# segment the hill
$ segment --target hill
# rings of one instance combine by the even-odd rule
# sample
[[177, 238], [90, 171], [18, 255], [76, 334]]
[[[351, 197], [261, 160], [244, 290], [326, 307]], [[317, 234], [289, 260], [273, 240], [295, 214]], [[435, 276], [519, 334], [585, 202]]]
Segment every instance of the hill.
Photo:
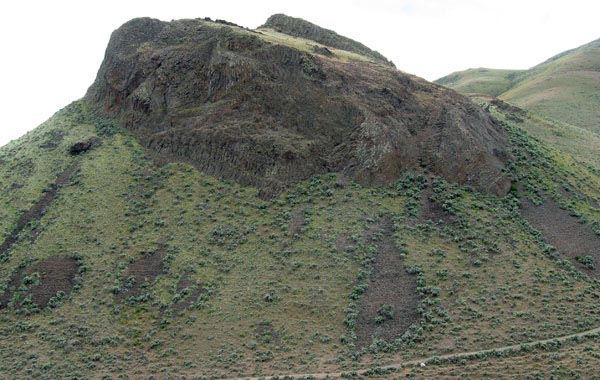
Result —
[[[397, 179], [403, 169], [423, 167], [454, 182], [467, 183], [489, 193], [505, 194], [511, 184], [501, 171], [506, 160], [506, 137], [488, 116], [466, 98], [446, 89], [402, 73], [386, 65], [369, 62], [368, 58], [329, 50], [331, 54], [310, 53], [305, 41], [290, 36], [286, 39], [273, 39], [271, 35], [201, 20], [182, 20], [169, 23], [151, 19], [134, 19], [113, 33], [96, 80], [84, 100], [105, 117], [115, 117], [145, 145], [165, 158], [185, 159], [206, 173], [231, 179], [261, 188], [266, 196], [313, 175], [332, 171], [341, 172], [363, 184], [384, 184]], [[450, 161], [440, 160], [440, 156], [452, 157]]]
[[[476, 104], [462, 96], [353, 53], [326, 47], [333, 55], [316, 53], [306, 39], [255, 32], [220, 22], [187, 19], [168, 23], [137, 18], [113, 33], [97, 79], [84, 98], [65, 107], [37, 129], [0, 149], [0, 228], [4, 236], [0, 250], [0, 376], [7, 378], [180, 378], [195, 379], [296, 374], [335, 374], [350, 378], [393, 378], [401, 375], [448, 378], [464, 375], [465, 368], [485, 378], [487, 368], [499, 368], [506, 377], [527, 373], [589, 376], [597, 361], [598, 337], [592, 333], [600, 324], [600, 171], [592, 159], [585, 164], [533, 135], [540, 119], [504, 102], [482, 98]], [[409, 362], [414, 366], [383, 369], [384, 365]], [[413, 365], [428, 358], [426, 367]]]
[[561, 53], [526, 71], [482, 69], [472, 69], [462, 72], [454, 73], [439, 79], [435, 82], [444, 85], [463, 93], [480, 93], [495, 96], [547, 117], [581, 127], [596, 133], [600, 133], [600, 40], [595, 40], [583, 46]]
[[475, 68], [453, 73], [436, 80], [435, 83], [451, 88], [463, 94], [479, 94], [493, 96], [498, 96], [512, 88], [524, 72], [523, 70], [508, 70], [481, 68]]

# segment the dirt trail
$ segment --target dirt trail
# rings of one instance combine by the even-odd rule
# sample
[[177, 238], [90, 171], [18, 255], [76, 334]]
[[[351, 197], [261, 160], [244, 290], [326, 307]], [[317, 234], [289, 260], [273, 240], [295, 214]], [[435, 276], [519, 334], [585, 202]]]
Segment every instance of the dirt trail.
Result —
[[416, 366], [436, 358], [443, 361], [451, 358], [464, 359], [484, 354], [497, 353], [519, 350], [528, 347], [533, 347], [537, 345], [558, 342], [564, 342], [574, 338], [581, 338], [597, 334], [600, 334], [600, 326], [593, 329], [577, 333], [554, 338], [500, 347], [491, 349], [458, 353], [443, 355], [439, 355], [407, 361], [399, 362], [384, 366], [374, 367], [338, 372], [328, 372], [295, 374], [285, 374], [268, 376], [233, 378], [227, 380], [256, 380], [295, 379], [311, 378], [312, 379], [323, 379], [340, 378], [344, 374], [351, 372], [360, 375], [364, 374], [373, 369], [378, 368], [382, 370], [393, 370], [400, 369], [404, 367]]

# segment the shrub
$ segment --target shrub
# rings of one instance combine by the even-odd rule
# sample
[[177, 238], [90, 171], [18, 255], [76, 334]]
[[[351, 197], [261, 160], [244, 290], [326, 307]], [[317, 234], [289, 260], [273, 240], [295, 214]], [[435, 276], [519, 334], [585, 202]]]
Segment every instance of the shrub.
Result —
[[594, 258], [588, 255], [586, 256], [576, 256], [575, 259], [578, 262], [588, 269], [595, 269], [595, 263]]
[[385, 320], [390, 320], [394, 318], [394, 312], [395, 314], [394, 308], [392, 305], [386, 304], [382, 304], [379, 308], [377, 312], [379, 316], [383, 318]]

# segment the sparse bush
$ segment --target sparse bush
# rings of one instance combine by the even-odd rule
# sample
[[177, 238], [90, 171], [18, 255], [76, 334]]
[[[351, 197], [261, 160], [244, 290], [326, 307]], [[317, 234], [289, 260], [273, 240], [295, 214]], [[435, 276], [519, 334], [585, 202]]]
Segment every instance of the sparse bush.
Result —
[[394, 315], [395, 311], [393, 305], [386, 304], [382, 304], [379, 308], [377, 312], [379, 316], [380, 316], [386, 320], [390, 320], [394, 318]]
[[594, 259], [592, 256], [586, 255], [588, 256], [576, 256], [575, 259], [578, 262], [588, 269], [594, 269], [596, 268]]

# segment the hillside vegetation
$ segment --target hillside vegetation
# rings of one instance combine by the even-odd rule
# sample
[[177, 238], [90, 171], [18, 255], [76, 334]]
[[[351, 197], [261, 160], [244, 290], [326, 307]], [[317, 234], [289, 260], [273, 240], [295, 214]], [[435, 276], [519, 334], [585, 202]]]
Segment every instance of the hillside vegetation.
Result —
[[471, 95], [470, 98], [476, 102], [486, 107], [490, 104], [503, 109], [510, 113], [512, 120], [520, 122], [520, 127], [549, 146], [568, 154], [577, 160], [584, 163], [590, 164], [596, 167], [600, 167], [600, 135], [583, 128], [566, 123], [544, 117], [531, 111], [527, 111], [514, 106], [499, 99], [487, 96], [477, 95]]
[[269, 17], [265, 23], [259, 29], [272, 29], [276, 31], [293, 37], [311, 40], [327, 46], [342, 50], [356, 53], [370, 58], [385, 65], [394, 66], [392, 62], [378, 52], [372, 50], [361, 43], [340, 35], [333, 31], [326, 29], [302, 19], [288, 16], [281, 14], [276, 14]]
[[[481, 378], [500, 370], [506, 377], [530, 372], [540, 376], [587, 376], [598, 366], [597, 335], [543, 344], [537, 342], [600, 328], [600, 170], [591, 152], [576, 154], [574, 145], [561, 146], [541, 131], [561, 126], [503, 102], [481, 96], [475, 103], [457, 94], [364, 60], [320, 58], [294, 46], [306, 46], [304, 40], [281, 38], [287, 45], [241, 37], [254, 32], [205, 21], [183, 21], [168, 25], [178, 45], [158, 48], [160, 38], [138, 46], [136, 33], [114, 33], [112, 43], [126, 47], [111, 54], [86, 98], [68, 105], [35, 130], [0, 149], [0, 365], [0, 378], [141, 379], [202, 379], [340, 372], [347, 378], [456, 378], [469, 372]], [[368, 149], [392, 131], [406, 127], [408, 136], [424, 135], [416, 166], [393, 160], [397, 170], [384, 181], [363, 181], [344, 165], [311, 171], [297, 161], [290, 168], [307, 171], [265, 196], [264, 183], [243, 180], [271, 153], [267, 174], [275, 174], [285, 158], [268, 151], [256, 156], [240, 156], [242, 127], [252, 128], [259, 122], [239, 123], [251, 114], [237, 98], [250, 83], [228, 69], [253, 63], [266, 52], [277, 51], [321, 65], [327, 78], [335, 78], [336, 69], [362, 77], [361, 91], [371, 91], [375, 100], [358, 108], [379, 122], [351, 136], [358, 157], [369, 158]], [[479, 143], [478, 136], [464, 130], [481, 129], [502, 137], [502, 163], [495, 181], [507, 181], [507, 190], [499, 195], [437, 169], [465, 144]], [[174, 67], [189, 64], [180, 53], [190, 46], [183, 29], [191, 25], [217, 29], [217, 35], [197, 33], [195, 37], [209, 40], [199, 54], [221, 64], [212, 82], [215, 97], [185, 104], [170, 91], [191, 91], [191, 87], [161, 88], [163, 75], [174, 75], [172, 83], [184, 84]], [[314, 120], [313, 130], [274, 106], [265, 115], [284, 122], [252, 130], [252, 138], [272, 137], [284, 142], [292, 131], [322, 142], [331, 125]], [[278, 73], [308, 86], [342, 86], [341, 82], [316, 79], [296, 61], [283, 61], [253, 73]], [[145, 60], [144, 53], [166, 71], [144, 77], [142, 69], [132, 82], [118, 80], [128, 69], [131, 55]], [[186, 132], [183, 127], [208, 130], [207, 140], [178, 138], [179, 148], [164, 154], [156, 147], [171, 148], [164, 136]], [[444, 360], [435, 357], [500, 348], [532, 342], [532, 347]], [[231, 142], [231, 152], [214, 143], [211, 157], [186, 155], [216, 135], [216, 142]], [[380, 366], [427, 358], [427, 365], [387, 371]], [[407, 93], [378, 89], [382, 77], [404, 83]], [[324, 103], [332, 109], [356, 96], [342, 91]], [[163, 33], [161, 23], [142, 18], [145, 33]], [[202, 114], [224, 110], [223, 119], [207, 118], [213, 125], [203, 125]], [[237, 171], [210, 171], [220, 162], [229, 162]], [[487, 166], [478, 161], [465, 173], [468, 177]], [[419, 108], [439, 111], [437, 116], [408, 112]], [[381, 163], [366, 159], [372, 174]], [[322, 120], [338, 120], [323, 110]], [[287, 93], [294, 102], [299, 93], [290, 89]], [[197, 65], [194, 77], [205, 78]], [[486, 155], [465, 156], [482, 161]]]
[[[268, 202], [257, 198], [257, 190], [206, 176], [187, 164], [173, 163], [157, 166], [147, 159], [140, 145], [127, 132], [107, 133], [103, 123], [88, 115], [77, 102], [22, 139], [2, 149], [3, 210], [5, 236], [25, 210], [32, 206], [64, 168], [79, 160], [79, 166], [44, 214], [24, 227], [9, 252], [2, 252], [1, 276], [10, 301], [2, 306], [2, 368], [5, 377], [21, 376], [27, 373], [73, 374], [88, 378], [128, 373], [132, 376], [171, 374], [234, 376], [267, 373], [305, 372], [316, 369], [350, 369], [373, 361], [386, 362], [397, 356], [412, 358], [513, 344], [589, 329], [598, 325], [598, 284], [582, 273], [597, 277], [598, 250], [579, 258], [553, 249], [519, 212], [519, 190], [505, 198], [488, 197], [424, 173], [407, 172], [398, 182], [385, 187], [365, 188], [337, 175], [316, 176]], [[563, 154], [543, 147], [507, 118], [517, 160], [512, 168], [525, 197], [536, 204], [559, 204], [582, 221], [581, 228], [597, 228], [600, 218], [597, 205], [600, 178], [597, 171], [579, 164]], [[39, 263], [52, 263], [67, 258], [78, 260], [72, 289], [59, 289], [45, 308], [34, 304], [31, 296], [53, 285]], [[399, 282], [390, 284], [400, 289], [415, 289], [410, 302], [400, 293], [380, 293], [380, 260], [385, 260]], [[103, 140], [94, 150], [72, 156], [68, 144], [94, 136]], [[19, 273], [33, 267], [37, 270], [21, 277], [22, 285], [12, 289], [8, 284]], [[42, 171], [33, 156], [45, 163], [51, 157], [62, 163]], [[49, 137], [64, 134], [57, 147], [47, 147]], [[28, 188], [29, 199], [15, 195]], [[498, 118], [512, 117], [495, 108]]]
[[464, 93], [477, 93], [495, 96], [547, 117], [584, 128], [597, 134], [600, 133], [600, 40], [596, 40], [578, 48], [561, 53], [528, 70], [522, 71], [483, 69], [473, 69], [451, 74], [435, 82]]
[[498, 96], [511, 89], [520, 78], [520, 75], [524, 74], [525, 70], [508, 70], [481, 68], [475, 68], [453, 73], [434, 82], [453, 89], [465, 94], [479, 94], [493, 96]]

